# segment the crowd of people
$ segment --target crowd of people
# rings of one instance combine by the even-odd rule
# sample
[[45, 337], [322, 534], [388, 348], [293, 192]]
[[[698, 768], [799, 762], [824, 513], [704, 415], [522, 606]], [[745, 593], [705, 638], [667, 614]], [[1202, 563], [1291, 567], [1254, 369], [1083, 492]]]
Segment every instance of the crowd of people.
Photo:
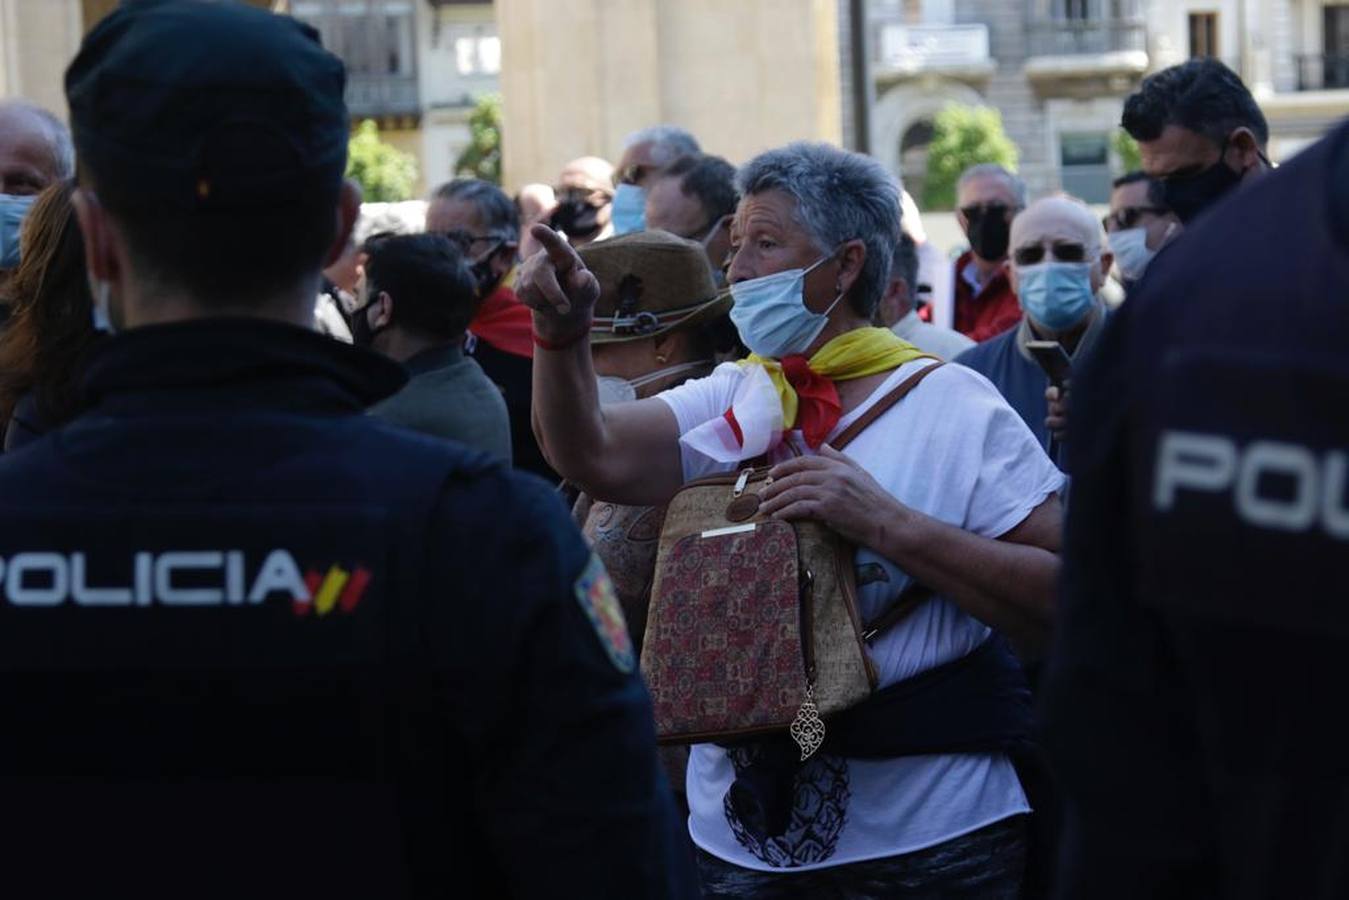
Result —
[[[872, 158], [820, 143], [788, 143], [733, 166], [670, 124], [640, 130], [624, 141], [617, 164], [586, 156], [511, 196], [481, 179], [450, 179], [413, 210], [364, 204], [346, 169], [344, 70], [308, 26], [237, 3], [127, 2], [92, 30], [65, 75], [70, 124], [25, 101], [0, 102], [0, 651], [7, 873], [61, 897], [92, 881], [116, 893], [774, 898], [1335, 897], [1345, 890], [1346, 771], [1334, 739], [1349, 480], [1348, 391], [1349, 130], [1339, 129], [1276, 172], [1266, 156], [1270, 129], [1251, 93], [1221, 61], [1195, 60], [1150, 75], [1125, 103], [1122, 125], [1138, 142], [1143, 168], [1115, 180], [1106, 217], [1062, 192], [1034, 198], [1014, 171], [976, 164], [958, 179], [956, 217], [969, 248], [952, 260], [933, 246], [901, 182]], [[794, 721], [744, 720], [684, 738], [666, 723], [671, 703], [692, 718], [750, 707], [797, 709]], [[861, 650], [862, 694], [839, 704], [829, 681]], [[834, 573], [806, 567], [824, 545], [838, 562]], [[684, 673], [649, 690], [644, 673]]]

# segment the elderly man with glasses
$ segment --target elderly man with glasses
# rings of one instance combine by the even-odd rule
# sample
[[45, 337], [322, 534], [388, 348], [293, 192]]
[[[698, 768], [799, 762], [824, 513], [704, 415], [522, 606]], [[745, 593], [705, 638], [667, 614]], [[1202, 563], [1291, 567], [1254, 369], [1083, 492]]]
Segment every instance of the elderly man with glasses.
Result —
[[[1054, 458], [1058, 450], [1046, 420], [1049, 412], [1047, 393], [1052, 387], [1060, 389], [1102, 332], [1108, 313], [1099, 295], [1113, 261], [1099, 221], [1086, 205], [1073, 197], [1057, 196], [1037, 200], [1013, 220], [1010, 236], [1010, 280], [1025, 315], [1019, 326], [960, 355], [956, 361], [988, 377]], [[1036, 352], [1043, 354], [1056, 375], [1053, 380], [1037, 361]]]

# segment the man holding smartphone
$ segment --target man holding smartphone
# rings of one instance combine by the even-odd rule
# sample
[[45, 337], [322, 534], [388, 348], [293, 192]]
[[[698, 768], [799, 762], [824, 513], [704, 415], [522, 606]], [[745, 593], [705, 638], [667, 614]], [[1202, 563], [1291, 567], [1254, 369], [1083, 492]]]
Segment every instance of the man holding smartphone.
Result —
[[[1085, 204], [1066, 195], [1038, 200], [1013, 220], [1010, 239], [1010, 278], [1025, 315], [1019, 326], [965, 352], [955, 359], [989, 378], [1047, 448], [1053, 443], [1046, 420], [1049, 412], [1045, 393], [1051, 386], [1060, 387], [1070, 373], [1061, 370], [1064, 356], [1070, 364], [1089, 352], [1103, 328], [1108, 312], [1098, 295], [1113, 262], [1099, 221]], [[1036, 343], [1049, 342], [1049, 346], [1037, 348], [1049, 370], [1038, 361]]]

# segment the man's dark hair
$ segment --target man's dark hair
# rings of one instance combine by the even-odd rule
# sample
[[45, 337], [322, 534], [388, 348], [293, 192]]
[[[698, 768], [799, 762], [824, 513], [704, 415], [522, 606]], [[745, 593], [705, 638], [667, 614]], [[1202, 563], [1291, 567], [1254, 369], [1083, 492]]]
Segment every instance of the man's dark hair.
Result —
[[1112, 189], [1117, 189], [1135, 183], [1151, 180], [1149, 176], [1144, 172], [1140, 170], [1133, 170], [1113, 180], [1112, 185]]
[[1112, 189], [1118, 189], [1128, 185], [1143, 182], [1147, 183], [1147, 197], [1149, 204], [1160, 209], [1169, 209], [1166, 202], [1164, 185], [1161, 180], [1148, 175], [1141, 170], [1134, 170], [1115, 179], [1112, 183]]
[[455, 200], [472, 204], [476, 210], [484, 228], [492, 235], [511, 241], [519, 241], [520, 219], [518, 210], [511, 198], [495, 185], [484, 180], [468, 178], [457, 178], [438, 187], [432, 194], [432, 200], [440, 199]]
[[371, 247], [365, 270], [370, 298], [387, 291], [393, 301], [392, 324], [441, 338], [452, 339], [463, 334], [479, 306], [476, 281], [469, 265], [459, 248], [445, 236], [434, 234], [388, 236]]
[[696, 154], [682, 157], [666, 170], [665, 175], [680, 178], [680, 190], [687, 196], [696, 198], [706, 213], [708, 225], [734, 212], [739, 200], [739, 195], [735, 185], [735, 168], [723, 158], [707, 154]]
[[1269, 129], [1265, 118], [1250, 92], [1236, 73], [1215, 58], [1191, 60], [1163, 70], [1144, 79], [1138, 90], [1126, 99], [1122, 119], [1122, 127], [1137, 141], [1155, 141], [1167, 125], [1177, 125], [1202, 135], [1220, 145], [1236, 128], [1245, 127], [1252, 131], [1260, 147], [1267, 145]]
[[917, 284], [919, 265], [916, 241], [906, 232], [902, 232], [900, 239], [897, 244], [891, 268], [891, 279], [903, 278], [907, 286], [910, 303], [915, 305], [916, 301]]
[[[896, 245], [890, 268], [890, 280], [903, 279], [906, 285], [906, 299], [909, 310], [917, 309], [917, 283], [919, 267], [916, 241], [906, 232], [901, 231], [900, 238]], [[882, 314], [882, 305], [878, 304], [871, 314], [871, 321], [874, 326], [886, 327]]]

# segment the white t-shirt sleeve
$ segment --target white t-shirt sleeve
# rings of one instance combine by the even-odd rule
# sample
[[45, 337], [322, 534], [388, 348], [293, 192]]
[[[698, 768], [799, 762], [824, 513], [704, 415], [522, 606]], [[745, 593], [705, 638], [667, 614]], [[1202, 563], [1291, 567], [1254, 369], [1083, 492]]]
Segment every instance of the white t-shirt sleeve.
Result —
[[[1034, 508], [1063, 487], [1064, 479], [1021, 419], [986, 378], [960, 365], [944, 365], [863, 433], [846, 451], [905, 505], [941, 521], [989, 538], [998, 538], [1024, 520]], [[917, 370], [906, 365], [884, 389]]]
[[[657, 394], [656, 398], [664, 401], [676, 417], [680, 438], [696, 427], [723, 415], [731, 406], [736, 389], [744, 375], [744, 369], [735, 363], [723, 363], [706, 377], [689, 381]], [[681, 458], [685, 482], [727, 470], [728, 467], [697, 454], [692, 454], [681, 447]]]
[[992, 538], [1000, 537], [1020, 524], [1037, 507], [1064, 487], [1066, 478], [1052, 462], [1021, 417], [983, 376], [969, 372], [977, 386], [969, 387], [975, 421], [969, 424], [979, 426], [971, 432], [982, 436], [981, 462], [971, 493], [964, 526], [967, 530]]

